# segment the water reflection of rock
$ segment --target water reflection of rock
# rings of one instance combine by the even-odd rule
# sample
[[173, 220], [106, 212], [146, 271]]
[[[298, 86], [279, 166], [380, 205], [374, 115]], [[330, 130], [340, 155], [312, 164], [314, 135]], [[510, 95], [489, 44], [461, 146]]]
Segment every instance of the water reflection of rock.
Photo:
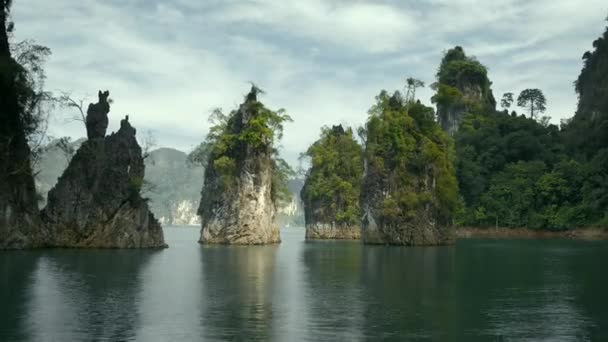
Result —
[[24, 319], [28, 316], [28, 304], [29, 296], [32, 280], [32, 275], [35, 270], [38, 257], [37, 252], [2, 252], [0, 258], [0, 341], [18, 341], [30, 339], [28, 335]]
[[144, 266], [158, 251], [148, 250], [55, 250], [46, 252], [39, 260], [31, 293], [29, 324], [34, 340], [56, 340], [60, 341], [77, 340], [110, 340], [114, 341], [133, 339], [138, 324], [137, 295], [141, 288], [139, 273]]
[[365, 306], [363, 317], [363, 332], [366, 338], [397, 340], [423, 339], [453, 341], [452, 333], [456, 330], [454, 319], [457, 314], [453, 296], [452, 286], [455, 270], [453, 262], [454, 254], [454, 247], [416, 247], [408, 248], [369, 246], [363, 249], [362, 274], [361, 285], [365, 294], [364, 300]]
[[308, 307], [308, 339], [318, 341], [334, 340], [355, 341], [362, 337], [363, 314], [362, 299], [365, 295], [360, 284], [361, 275], [362, 252], [363, 246], [356, 242], [347, 242], [329, 241], [310, 243], [306, 244], [302, 254], [305, 285], [302, 299]]
[[274, 245], [266, 246], [201, 246], [201, 259], [203, 266], [205, 294], [202, 298], [203, 304], [201, 322], [204, 332], [205, 339], [218, 340], [268, 340], [272, 332], [273, 316], [273, 305], [275, 258], [278, 246]]

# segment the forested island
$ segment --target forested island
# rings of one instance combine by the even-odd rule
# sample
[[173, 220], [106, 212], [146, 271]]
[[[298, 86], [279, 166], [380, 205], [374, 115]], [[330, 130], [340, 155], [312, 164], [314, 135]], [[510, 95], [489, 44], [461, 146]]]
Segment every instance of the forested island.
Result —
[[[424, 105], [416, 96], [416, 90], [426, 85], [418, 79], [407, 78], [405, 93], [381, 90], [370, 108], [366, 122], [359, 127], [322, 127], [319, 138], [302, 155], [310, 162], [301, 192], [307, 239], [360, 239], [366, 244], [439, 245], [454, 243], [457, 228], [500, 228], [541, 232], [564, 232], [584, 228], [605, 229], [608, 225], [608, 90], [608, 30], [592, 44], [594, 49], [583, 54], [583, 68], [574, 86], [580, 100], [575, 115], [556, 126], [543, 114], [548, 103], [541, 89], [531, 88], [503, 94], [498, 104], [486, 66], [458, 45], [445, 51], [432, 84], [434, 108]], [[10, 1], [1, 1], [0, 54], [0, 249], [15, 249], [45, 247], [96, 247], [117, 248], [165, 247], [162, 229], [143, 194], [146, 155], [135, 138], [136, 130], [125, 116], [118, 131], [106, 136], [111, 101], [108, 92], [99, 92], [98, 101], [82, 114], [88, 137], [69, 158], [68, 167], [48, 195], [46, 207], [40, 211], [34, 182], [32, 137], [40, 132], [44, 119], [42, 107], [45, 102], [62, 101], [43, 89], [44, 72], [43, 61], [51, 54], [48, 48], [28, 42], [10, 46], [9, 37], [14, 25], [8, 19]], [[270, 110], [259, 100], [261, 89], [253, 84], [240, 107], [226, 114], [216, 109], [211, 116], [212, 125], [203, 142], [189, 154], [187, 162], [205, 168], [198, 212], [201, 223], [201, 244], [265, 244], [281, 242], [276, 208], [293, 200], [288, 185], [298, 176], [280, 156], [279, 146], [284, 124], [292, 121], [284, 109]]]

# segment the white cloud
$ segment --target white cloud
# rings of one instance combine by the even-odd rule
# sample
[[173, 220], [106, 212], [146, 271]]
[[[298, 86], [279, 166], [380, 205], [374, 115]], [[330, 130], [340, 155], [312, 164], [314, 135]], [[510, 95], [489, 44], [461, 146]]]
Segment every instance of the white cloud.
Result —
[[[557, 119], [573, 114], [577, 99], [571, 86], [581, 69], [580, 56], [602, 32], [608, 7], [603, 0], [590, 0], [583, 6], [569, 0], [513, 0], [481, 1], [477, 0], [381, 1], [308, 0], [304, 1], [239, 0], [231, 1], [208, 0], [148, 1], [55, 0], [15, 1], [13, 10], [17, 39], [33, 38], [52, 48], [53, 54], [47, 66], [48, 88], [74, 91], [77, 96], [96, 93], [98, 89], [109, 89], [116, 102], [112, 108], [112, 128], [117, 128], [120, 116], [129, 113], [138, 130], [153, 130], [161, 145], [187, 149], [203, 139], [207, 126], [207, 112], [216, 107], [235, 108], [248, 88], [248, 81], [256, 82], [269, 93], [262, 99], [272, 108], [286, 108], [296, 122], [287, 126], [283, 144], [291, 160], [318, 136], [320, 126], [343, 122], [361, 124], [380, 89], [401, 89], [404, 77], [410, 75], [432, 83], [443, 50], [458, 44], [488, 66], [496, 98], [506, 91], [517, 92], [530, 86], [545, 90], [549, 103], [548, 114]], [[80, 123], [65, 124], [64, 119], [55, 119], [51, 128], [53, 135], [85, 135]], [[427, 88], [418, 94], [430, 105], [431, 90]]]
[[239, 24], [250, 23], [263, 25], [277, 31], [286, 32], [296, 37], [306, 38], [328, 44], [365, 51], [374, 52], [393, 51], [399, 49], [400, 42], [406, 37], [414, 35], [417, 26], [413, 16], [397, 7], [382, 4], [363, 2], [349, 2], [339, 3], [320, 0], [290, 1], [255, 0], [226, 6], [217, 11], [214, 16], [218, 21], [229, 24]]

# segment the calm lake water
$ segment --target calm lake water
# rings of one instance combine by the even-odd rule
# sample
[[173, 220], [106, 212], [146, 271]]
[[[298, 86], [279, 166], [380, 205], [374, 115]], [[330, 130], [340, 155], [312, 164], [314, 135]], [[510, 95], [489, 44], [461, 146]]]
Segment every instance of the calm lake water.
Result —
[[198, 228], [167, 228], [165, 233], [170, 249], [155, 251], [129, 250], [54, 250], [19, 252], [0, 252], [0, 341], [140, 340], [145, 341], [209, 340], [342, 341], [378, 340], [487, 341], [608, 341], [608, 275], [605, 264], [608, 259], [608, 242], [553, 240], [460, 240], [455, 247], [413, 248], [366, 246], [351, 242], [328, 242], [304, 243], [304, 229], [283, 230], [281, 245], [250, 247], [204, 247], [197, 244]]

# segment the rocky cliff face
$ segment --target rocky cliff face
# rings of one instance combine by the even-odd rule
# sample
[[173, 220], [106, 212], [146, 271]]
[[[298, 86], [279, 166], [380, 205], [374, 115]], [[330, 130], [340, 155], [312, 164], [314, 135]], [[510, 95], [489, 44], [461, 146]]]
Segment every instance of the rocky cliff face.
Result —
[[438, 93], [433, 97], [433, 101], [437, 106], [437, 117], [442, 128], [451, 136], [456, 133], [465, 115], [472, 111], [483, 111], [494, 112], [496, 104], [487, 75], [487, 69], [473, 57], [467, 57], [462, 47], [457, 46], [447, 51], [441, 63], [435, 86]]
[[575, 83], [575, 88], [579, 96], [579, 101], [576, 113], [563, 132], [567, 140], [568, 148], [583, 159], [591, 160], [604, 149], [608, 149], [608, 62], [608, 27], [601, 36], [593, 42], [594, 50], [586, 52], [583, 56], [584, 65], [578, 78]]
[[28, 97], [33, 90], [26, 81], [26, 72], [11, 56], [6, 28], [7, 20], [8, 2], [3, 0], [0, 4], [0, 249], [17, 249], [37, 247], [43, 246], [48, 236], [40, 221], [37, 204], [36, 194], [30, 161], [30, 151], [27, 140], [27, 132], [31, 125], [31, 113], [27, 113]]
[[[105, 129], [97, 124], [93, 127], [88, 127], [89, 139], [82, 144], [72, 159], [68, 167], [48, 195], [48, 203], [41, 215], [51, 234], [50, 245], [58, 247], [99, 248], [141, 248], [166, 247], [161, 226], [150, 211], [147, 203], [140, 194], [145, 168], [141, 149], [135, 138], [136, 131], [130, 124], [127, 117], [121, 121], [121, 127], [117, 132], [105, 137]], [[103, 113], [108, 114], [107, 93], [100, 93], [99, 103], [90, 106], [88, 115]]]
[[277, 211], [273, 177], [275, 172], [273, 156], [272, 136], [265, 136], [266, 120], [271, 113], [257, 100], [257, 89], [254, 87], [238, 110], [231, 114], [221, 135], [215, 144], [207, 165], [199, 210], [202, 223], [200, 242], [210, 244], [267, 244], [280, 242], [280, 234], [278, 224], [274, 221]]
[[422, 245], [441, 245], [453, 242], [452, 217], [457, 201], [458, 192], [453, 161], [453, 143], [433, 119], [433, 110], [418, 103], [406, 105], [402, 104], [397, 93], [389, 98], [384, 92], [378, 98], [378, 104], [374, 107], [366, 125], [367, 135], [365, 158], [365, 172], [361, 196], [361, 206], [363, 213], [363, 241], [367, 244]]

